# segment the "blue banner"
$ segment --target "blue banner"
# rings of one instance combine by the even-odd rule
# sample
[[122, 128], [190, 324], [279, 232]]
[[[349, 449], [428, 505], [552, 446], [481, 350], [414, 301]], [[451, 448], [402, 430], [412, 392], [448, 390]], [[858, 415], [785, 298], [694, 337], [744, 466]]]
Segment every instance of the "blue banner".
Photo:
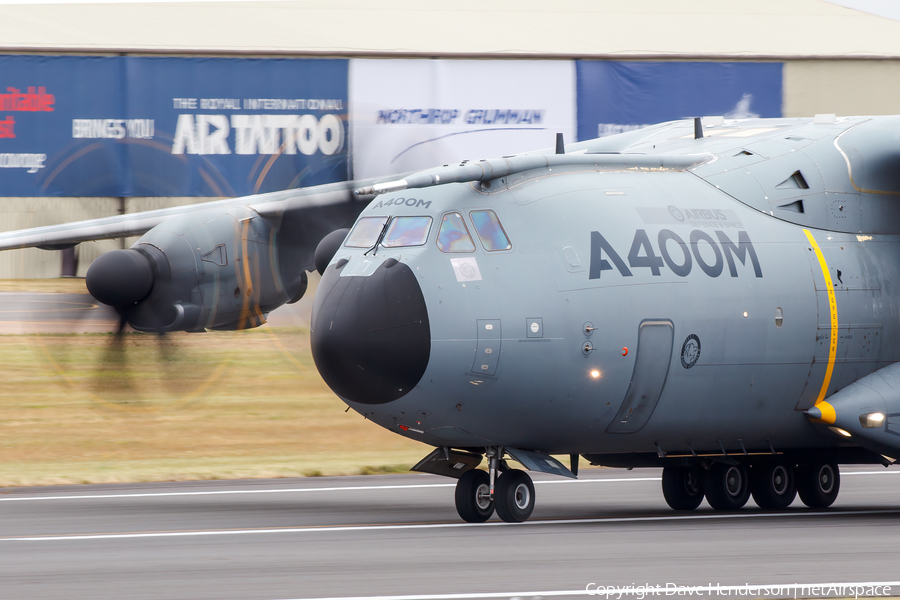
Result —
[[578, 138], [584, 140], [618, 133], [661, 122], [699, 116], [724, 116], [728, 118], [782, 117], [782, 63], [694, 62], [626, 62], [577, 60], [577, 104]]
[[0, 56], [0, 195], [9, 196], [237, 196], [345, 180], [349, 174], [347, 131], [347, 61], [338, 59], [272, 59]]

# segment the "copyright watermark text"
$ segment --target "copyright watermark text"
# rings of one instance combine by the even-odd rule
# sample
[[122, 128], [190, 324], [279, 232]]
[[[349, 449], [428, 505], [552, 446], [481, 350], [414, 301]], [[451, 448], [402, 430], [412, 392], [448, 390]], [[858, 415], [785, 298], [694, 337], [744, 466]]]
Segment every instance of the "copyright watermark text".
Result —
[[686, 586], [673, 583], [658, 584], [608, 585], [588, 583], [584, 591], [591, 596], [601, 596], [608, 600], [613, 599], [634, 598], [638, 600], [660, 597], [701, 597], [716, 596], [746, 598], [843, 598], [884, 597], [892, 595], [892, 586], [880, 583], [867, 583], [845, 584], [836, 583], [816, 584], [732, 585], [711, 584], [704, 586]]

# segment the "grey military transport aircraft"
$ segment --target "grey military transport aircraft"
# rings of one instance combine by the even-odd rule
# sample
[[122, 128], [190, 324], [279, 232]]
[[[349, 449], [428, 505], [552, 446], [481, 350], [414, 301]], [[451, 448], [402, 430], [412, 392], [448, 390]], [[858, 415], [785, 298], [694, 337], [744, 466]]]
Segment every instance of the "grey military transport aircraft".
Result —
[[[462, 520], [480, 523], [496, 512], [503, 521], [524, 522], [534, 509], [535, 491], [529, 474], [509, 466], [510, 459], [531, 470], [575, 478], [580, 458], [596, 466], [663, 468], [662, 491], [672, 509], [693, 510], [705, 499], [715, 510], [740, 510], [751, 496], [763, 509], [782, 509], [799, 497], [808, 507], [828, 507], [839, 494], [839, 464], [893, 464], [900, 451], [900, 117], [842, 118], [822, 114], [812, 119], [684, 120], [538, 152], [461, 163], [379, 180], [336, 184], [1, 234], [0, 248], [61, 248], [88, 240], [143, 235], [131, 249], [107, 252], [87, 272], [87, 289], [137, 331], [158, 332], [250, 328], [264, 323], [268, 311], [303, 296], [313, 267], [322, 275], [312, 311], [311, 342], [314, 360], [324, 380], [348, 406], [384, 428], [435, 448], [412, 469], [457, 478], [456, 505]], [[553, 456], [569, 455], [568, 466]]]

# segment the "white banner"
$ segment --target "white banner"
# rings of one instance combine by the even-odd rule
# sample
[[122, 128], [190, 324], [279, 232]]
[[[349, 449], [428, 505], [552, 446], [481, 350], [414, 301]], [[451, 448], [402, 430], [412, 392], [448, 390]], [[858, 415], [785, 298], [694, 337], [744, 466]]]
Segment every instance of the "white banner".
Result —
[[355, 59], [349, 65], [349, 111], [351, 150], [354, 178], [361, 179], [405, 172], [468, 160], [486, 159], [555, 146], [555, 133], [562, 132], [567, 143], [576, 141], [576, 93], [575, 66], [573, 61], [447, 60], [408, 59], [400, 60]]

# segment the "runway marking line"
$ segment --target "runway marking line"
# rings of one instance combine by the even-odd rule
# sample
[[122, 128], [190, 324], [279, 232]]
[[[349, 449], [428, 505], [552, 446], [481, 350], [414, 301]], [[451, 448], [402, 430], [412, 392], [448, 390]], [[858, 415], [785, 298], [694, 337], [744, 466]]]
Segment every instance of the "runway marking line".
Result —
[[31, 541], [63, 541], [117, 539], [184, 537], [285, 533], [296, 533], [377, 531], [501, 527], [505, 526], [522, 527], [548, 525], [568, 525], [647, 522], [774, 518], [785, 517], [804, 517], [900, 514], [900, 510], [885, 509], [881, 510], [858, 510], [802, 512], [702, 514], [654, 516], [646, 517], [614, 517], [587, 519], [569, 519], [528, 521], [514, 524], [496, 521], [483, 523], [466, 523], [452, 522], [405, 524], [324, 526], [314, 526], [256, 529], [197, 530], [154, 532], [111, 533], [101, 534], [82, 534], [0, 537], [0, 542]]
[[[359, 491], [438, 488], [455, 487], [455, 483], [431, 484], [381, 485], [363, 486], [345, 486], [314, 488], [296, 488], [245, 490], [222, 490], [187, 492], [157, 492], [122, 494], [105, 494], [52, 496], [0, 497], [0, 502], [93, 499], [116, 498], [134, 498], [180, 496], [226, 495], [288, 493], [324, 492], [343, 491]], [[661, 477], [628, 477], [624, 478], [567, 479], [543, 481], [535, 481], [534, 485], [580, 484], [593, 483], [636, 482], [661, 481]], [[866, 471], [841, 473], [841, 476], [868, 475], [887, 475], [900, 474], [900, 470], [893, 471]]]
[[[189, 492], [168, 492], [125, 494], [105, 494], [66, 496], [44, 496], [15, 498], [17, 497], [0, 497], [0, 502], [7, 501], [30, 501], [53, 500], [115, 498], [148, 497], [183, 496], [284, 493], [344, 491], [359, 491], [409, 489], [436, 488], [455, 487], [456, 483], [441, 483], [439, 484], [422, 484], [359, 486], [346, 486], [315, 488], [297, 488], [246, 490], [224, 490]], [[621, 478], [539, 481], [534, 481], [535, 485], [590, 483], [641, 481], [660, 481], [661, 477], [650, 477], [648, 478]]]
[[872, 588], [891, 588], [900, 586], [900, 582], [850, 582], [846, 583], [762, 584], [689, 586], [677, 586], [669, 588], [643, 585], [621, 586], [597, 586], [590, 591], [586, 589], [566, 590], [469, 593], [427, 594], [310, 598], [296, 600], [471, 600], [482, 598], [534, 598], [545, 597], [590, 596], [609, 598], [619, 598], [623, 596], [662, 596], [669, 592], [680, 596], [713, 593], [720, 595], [748, 596], [759, 590], [793, 590], [796, 595], [796, 590], [809, 589], [816, 587], [821, 589], [854, 590]]

